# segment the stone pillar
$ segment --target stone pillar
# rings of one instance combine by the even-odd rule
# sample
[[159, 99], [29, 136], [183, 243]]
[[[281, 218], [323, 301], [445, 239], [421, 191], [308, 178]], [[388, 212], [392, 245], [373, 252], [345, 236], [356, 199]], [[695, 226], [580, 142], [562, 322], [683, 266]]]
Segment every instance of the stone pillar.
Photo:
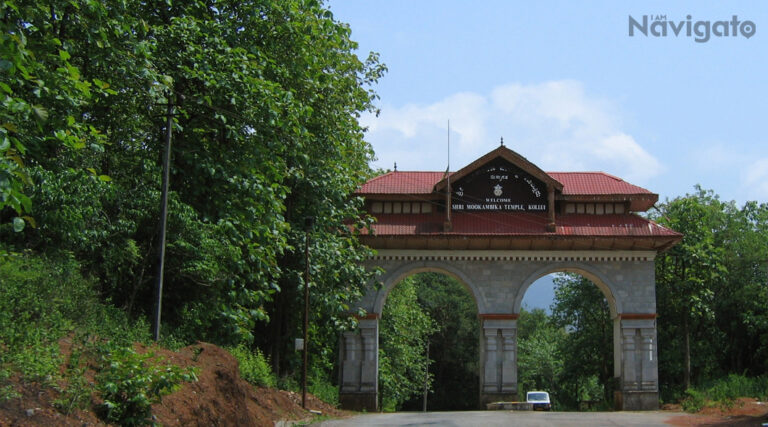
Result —
[[512, 315], [494, 315], [491, 319], [482, 315], [483, 321], [483, 331], [481, 347], [481, 392], [480, 401], [483, 408], [488, 403], [500, 401], [517, 401], [517, 366], [516, 318]]
[[501, 329], [502, 348], [501, 375], [501, 392], [505, 394], [517, 394], [517, 357], [516, 324], [515, 327], [505, 328]]
[[615, 404], [617, 409], [626, 410], [655, 410], [659, 408], [658, 393], [658, 366], [656, 342], [656, 328], [655, 315], [626, 315], [620, 315], [620, 354], [621, 358], [619, 388], [616, 392]]
[[358, 330], [344, 333], [342, 338], [341, 349], [341, 363], [339, 399], [342, 408], [353, 410], [374, 412], [378, 411], [378, 319], [375, 315], [371, 317], [359, 320]]
[[496, 393], [500, 392], [500, 363], [498, 352], [498, 328], [487, 327], [483, 326], [483, 346], [484, 352], [483, 369], [483, 384], [482, 393]]

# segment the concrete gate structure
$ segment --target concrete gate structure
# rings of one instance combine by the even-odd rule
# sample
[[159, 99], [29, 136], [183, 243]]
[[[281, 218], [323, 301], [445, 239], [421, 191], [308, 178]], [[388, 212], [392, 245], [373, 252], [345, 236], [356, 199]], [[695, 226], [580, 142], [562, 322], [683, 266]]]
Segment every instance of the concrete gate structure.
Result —
[[607, 299], [613, 321], [615, 396], [617, 410], [658, 410], [658, 380], [654, 259], [657, 253], [675, 245], [683, 236], [635, 214], [649, 209], [658, 199], [658, 195], [602, 172], [547, 173], [503, 145], [456, 172], [391, 172], [370, 180], [356, 193], [364, 198], [367, 211], [378, 221], [361, 239], [378, 253], [366, 263], [369, 268], [380, 268], [385, 272], [372, 283], [358, 305], [368, 314], [359, 319], [358, 330], [343, 334], [340, 360], [340, 401], [344, 408], [378, 411], [378, 324], [388, 292], [406, 276], [427, 271], [444, 273], [460, 281], [473, 295], [481, 322], [480, 369], [480, 403], [518, 400], [517, 363], [517, 322], [524, 294], [533, 281], [553, 272], [575, 272], [589, 279], [599, 287]]

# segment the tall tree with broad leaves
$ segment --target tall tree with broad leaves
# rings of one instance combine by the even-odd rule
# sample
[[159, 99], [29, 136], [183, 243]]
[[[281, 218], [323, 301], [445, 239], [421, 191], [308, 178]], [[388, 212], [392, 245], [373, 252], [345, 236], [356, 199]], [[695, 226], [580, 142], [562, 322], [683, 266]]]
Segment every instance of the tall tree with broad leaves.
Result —
[[[730, 373], [754, 375], [764, 374], [768, 368], [765, 362], [768, 349], [765, 339], [768, 334], [768, 294], [765, 290], [766, 277], [768, 205], [749, 202], [739, 209], [734, 202], [723, 202], [710, 190], [705, 190], [697, 186], [695, 193], [664, 202], [652, 215], [653, 220], [684, 234], [683, 241], [668, 251], [659, 255], [656, 261], [657, 296], [659, 317], [659, 353], [662, 390], [666, 396], [673, 396], [696, 384]], [[712, 348], [713, 341], [719, 344]]]
[[726, 253], [724, 247], [718, 245], [717, 236], [727, 226], [721, 202], [712, 192], [697, 188], [697, 193], [666, 202], [660, 209], [659, 223], [684, 234], [684, 240], [656, 259], [657, 309], [663, 325], [659, 331], [660, 377], [672, 376], [681, 378], [684, 389], [689, 388], [695, 376], [707, 377], [715, 366], [720, 348], [714, 351], [709, 345], [710, 340], [722, 340], [715, 325], [715, 315], [713, 308], [715, 289], [721, 286], [728, 271], [724, 261]]
[[437, 330], [437, 326], [426, 311], [419, 305], [415, 281], [411, 276], [396, 285], [389, 293], [382, 315], [379, 336], [379, 376], [381, 407], [385, 410], [399, 410], [404, 402], [423, 393], [425, 380], [428, 388], [434, 377], [428, 372], [429, 360], [427, 356], [427, 349], [430, 335]]
[[[252, 342], [270, 349], [278, 366], [288, 370], [295, 361], [281, 357], [299, 326], [304, 216], [314, 216], [318, 225], [312, 235], [313, 336], [324, 339], [350, 323], [344, 316], [369, 276], [359, 262], [370, 255], [356, 240], [349, 223], [368, 223], [352, 193], [368, 176], [372, 151], [356, 118], [376, 101], [371, 87], [385, 70], [374, 54], [364, 61], [357, 58], [349, 27], [335, 20], [321, 2], [312, 0], [258, 1], [206, 0], [186, 2], [153, 1], [132, 3], [116, 0], [35, 0], [3, 3], [3, 90], [4, 94], [1, 187], [5, 219], [29, 213], [39, 227], [11, 235], [6, 226], [0, 233], [18, 248], [71, 251], [82, 263], [87, 273], [99, 279], [104, 297], [136, 316], [147, 315], [153, 307], [162, 146], [168, 103], [173, 108], [173, 140], [164, 300], [165, 331], [183, 340], [203, 339], [223, 344]], [[332, 358], [334, 343], [309, 346], [323, 359]], [[34, 184], [25, 188], [26, 174]]]
[[565, 356], [562, 352], [561, 346], [567, 337], [564, 327], [558, 327], [544, 309], [536, 308], [530, 311], [523, 308], [517, 321], [518, 329], [518, 389], [521, 396], [528, 391], [540, 390], [549, 391], [552, 402], [559, 402], [563, 400], [561, 396], [559, 380], [563, 374]]
[[[480, 329], [476, 303], [472, 294], [457, 280], [447, 275], [438, 273], [421, 273], [410, 277], [415, 285], [418, 302], [438, 328], [431, 335], [429, 339], [431, 364], [429, 369], [434, 378], [435, 390], [428, 395], [428, 410], [470, 410], [477, 409], [479, 392], [479, 351]], [[423, 405], [422, 396], [418, 396], [403, 405], [404, 409], [421, 410]]]
[[[607, 300], [599, 288], [589, 280], [580, 275], [567, 273], [554, 277], [555, 296], [552, 308], [552, 323], [567, 332], [560, 344], [560, 352], [563, 356], [563, 366], [559, 381], [559, 400], [566, 406], [575, 407], [581, 400], [596, 400], [611, 401], [613, 392], [613, 325]], [[598, 386], [600, 392], [595, 392], [594, 383]]]

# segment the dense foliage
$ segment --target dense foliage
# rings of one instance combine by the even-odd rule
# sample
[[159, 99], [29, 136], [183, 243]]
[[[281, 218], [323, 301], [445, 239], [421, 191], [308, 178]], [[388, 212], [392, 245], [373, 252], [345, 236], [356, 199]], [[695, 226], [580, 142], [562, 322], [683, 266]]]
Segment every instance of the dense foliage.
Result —
[[422, 273], [413, 277], [417, 282], [417, 294], [419, 303], [434, 321], [439, 329], [430, 335], [430, 371], [434, 377], [436, 386], [428, 398], [428, 410], [472, 410], [477, 408], [479, 392], [479, 354], [480, 322], [478, 318], [477, 305], [473, 295], [459, 282], [450, 276], [434, 273]]
[[696, 192], [664, 202], [652, 216], [660, 223], [684, 234], [683, 242], [657, 257], [656, 268], [660, 374], [664, 399], [679, 396], [688, 388], [731, 374], [756, 376], [768, 373], [768, 257], [768, 204], [746, 203], [740, 208], [733, 202], [723, 202], [712, 192], [697, 187]]
[[567, 407], [575, 407], [581, 402], [611, 402], [614, 388], [612, 381], [614, 373], [613, 334], [613, 327], [608, 304], [604, 295], [594, 283], [580, 275], [564, 274], [555, 278], [555, 296], [552, 308], [552, 319], [555, 325], [568, 332], [560, 344], [560, 352], [566, 356], [563, 361], [563, 371], [558, 383], [561, 393], [559, 402]]
[[279, 374], [294, 372], [299, 359], [294, 351], [287, 351], [300, 330], [304, 261], [304, 217], [313, 215], [318, 226], [311, 232], [312, 362], [326, 376], [335, 359], [336, 332], [347, 325], [348, 302], [357, 298], [369, 275], [360, 265], [370, 252], [358, 244], [348, 225], [366, 219], [352, 193], [368, 176], [372, 151], [356, 118], [374, 107], [371, 86], [385, 70], [373, 54], [364, 63], [356, 55], [348, 26], [336, 21], [320, 1], [226, 0], [125, 2], [120, 0], [3, 1], [0, 73], [0, 239], [11, 244], [10, 251], [31, 250], [42, 254], [68, 252], [83, 275], [94, 279], [102, 299], [124, 310], [131, 319], [145, 319], [153, 311], [157, 264], [160, 187], [166, 116], [173, 114], [168, 228], [163, 307], [163, 335], [182, 342], [204, 340], [225, 345], [261, 346]]
[[430, 335], [438, 330], [435, 322], [418, 302], [415, 278], [409, 277], [399, 283], [389, 293], [382, 315], [380, 327], [379, 366], [379, 379], [381, 406], [385, 411], [399, 410], [404, 402], [423, 393], [425, 388], [429, 389], [433, 380], [433, 375], [428, 372], [430, 360], [426, 354]]
[[548, 391], [553, 402], [560, 402], [561, 398], [558, 385], [563, 372], [565, 362], [560, 347], [565, 338], [565, 330], [558, 327], [545, 310], [538, 308], [529, 311], [523, 308], [517, 323], [518, 327], [518, 388], [520, 396], [524, 396], [526, 392], [539, 390]]
[[427, 410], [473, 410], [478, 408], [479, 386], [479, 323], [476, 305], [472, 295], [461, 283], [449, 276], [437, 273], [420, 273], [407, 278], [394, 287], [387, 298], [380, 330], [380, 384], [384, 409], [422, 410], [424, 402], [424, 391], [425, 369], [429, 372], [427, 404]]
[[550, 316], [543, 309], [521, 310], [518, 326], [518, 382], [521, 395], [531, 390], [545, 390], [550, 393], [553, 404], [557, 410], [599, 409], [610, 409], [613, 396], [613, 336], [608, 304], [604, 296], [596, 285], [584, 277], [573, 274], [559, 274], [554, 279], [555, 295]]

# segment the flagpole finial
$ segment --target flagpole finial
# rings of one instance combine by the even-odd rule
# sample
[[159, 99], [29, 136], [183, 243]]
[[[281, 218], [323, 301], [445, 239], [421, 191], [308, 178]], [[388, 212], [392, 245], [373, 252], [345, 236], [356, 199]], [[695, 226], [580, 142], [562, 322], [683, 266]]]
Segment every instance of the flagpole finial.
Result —
[[504, 146], [504, 141], [502, 136], [500, 139], [500, 146]]

